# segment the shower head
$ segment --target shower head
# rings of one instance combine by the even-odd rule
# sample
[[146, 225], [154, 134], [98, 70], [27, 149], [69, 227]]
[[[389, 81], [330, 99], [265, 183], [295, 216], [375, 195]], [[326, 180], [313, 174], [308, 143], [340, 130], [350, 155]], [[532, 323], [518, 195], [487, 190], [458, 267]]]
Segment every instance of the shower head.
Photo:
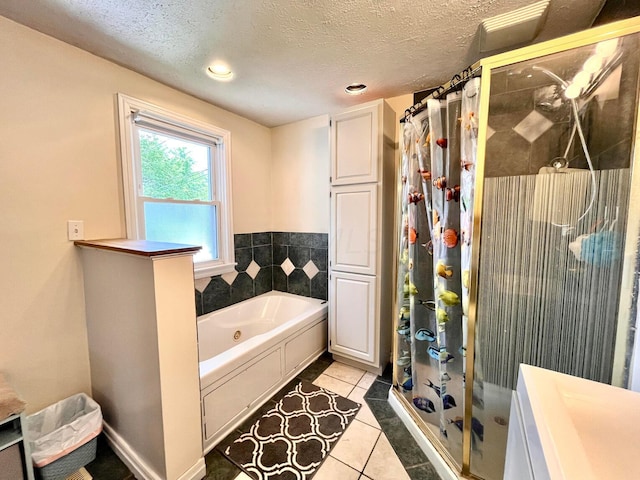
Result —
[[605, 54], [600, 52], [596, 46], [596, 53], [586, 60], [581, 70], [569, 81], [563, 79], [553, 72], [543, 67], [535, 65], [531, 67], [533, 70], [542, 72], [560, 85], [564, 90], [564, 96], [571, 101], [581, 98], [585, 99], [590, 99], [592, 95], [611, 73], [622, 62], [623, 52], [616, 44], [615, 49]]
[[548, 112], [554, 112], [563, 107], [563, 99], [561, 87], [558, 85], [555, 84], [538, 88], [534, 93], [535, 106], [538, 107], [542, 110]]
[[[572, 134], [563, 157], [557, 157], [552, 160], [551, 165], [557, 172], [568, 165], [567, 155], [575, 134], [577, 132], [584, 153], [588, 164], [591, 178], [591, 198], [588, 206], [576, 221], [576, 223], [580, 222], [588, 213], [592, 209], [597, 192], [597, 187], [594, 170], [582, 127], [576, 99], [583, 91], [582, 87], [578, 87], [575, 83], [569, 84], [564, 80], [553, 72], [543, 67], [533, 65], [532, 69], [543, 73], [554, 80], [564, 88], [565, 92], [565, 96], [569, 101], [573, 115], [574, 123]], [[551, 222], [552, 225], [563, 228], [568, 228], [573, 227], [569, 224], [558, 224]], [[567, 90], [574, 87], [577, 94], [568, 94]]]

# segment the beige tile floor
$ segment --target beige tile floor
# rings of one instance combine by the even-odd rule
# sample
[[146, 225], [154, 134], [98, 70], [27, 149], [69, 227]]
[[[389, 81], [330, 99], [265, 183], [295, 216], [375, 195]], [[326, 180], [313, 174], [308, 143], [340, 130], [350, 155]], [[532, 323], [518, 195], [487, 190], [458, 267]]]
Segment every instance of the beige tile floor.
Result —
[[[359, 403], [363, 406], [312, 479], [317, 480], [411, 480], [408, 475], [364, 399], [364, 395], [375, 380], [377, 375], [334, 361], [313, 383]], [[233, 480], [252, 480], [245, 473], [241, 473]]]
[[360, 411], [344, 433], [316, 474], [313, 480], [409, 480], [409, 477], [371, 411], [364, 400], [364, 395], [376, 378], [375, 374], [334, 361], [313, 383], [362, 404]]

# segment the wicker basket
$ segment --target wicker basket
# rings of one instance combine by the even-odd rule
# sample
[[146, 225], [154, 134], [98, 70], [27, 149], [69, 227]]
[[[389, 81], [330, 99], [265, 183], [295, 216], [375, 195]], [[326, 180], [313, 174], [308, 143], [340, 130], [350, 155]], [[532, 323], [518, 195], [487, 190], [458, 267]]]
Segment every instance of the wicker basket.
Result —
[[91, 462], [96, 458], [97, 442], [97, 437], [94, 437], [93, 439], [68, 454], [49, 464], [41, 468], [35, 468], [37, 477], [42, 480], [63, 480], [73, 473]]

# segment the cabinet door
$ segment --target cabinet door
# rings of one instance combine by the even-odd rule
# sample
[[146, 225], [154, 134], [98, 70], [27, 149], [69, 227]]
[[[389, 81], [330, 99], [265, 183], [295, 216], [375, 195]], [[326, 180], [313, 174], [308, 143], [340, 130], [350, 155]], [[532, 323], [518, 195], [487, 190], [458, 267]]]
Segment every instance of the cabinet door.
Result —
[[279, 347], [278, 349], [258, 360], [254, 360], [253, 364], [208, 394], [203, 399], [205, 440], [210, 439], [222, 429], [250, 409], [255, 406], [255, 401], [282, 380], [281, 361], [281, 351]]
[[378, 181], [378, 118], [379, 104], [369, 106], [332, 116], [331, 127], [331, 179], [333, 185], [340, 185], [373, 182]]
[[376, 306], [376, 277], [338, 272], [331, 272], [329, 321], [330, 337], [329, 351], [337, 354], [372, 363], [376, 362], [375, 342]]
[[364, 184], [333, 187], [331, 193], [331, 240], [330, 244], [331, 268], [340, 271], [372, 275], [376, 274], [376, 259], [377, 239], [379, 238], [377, 216], [378, 184]]

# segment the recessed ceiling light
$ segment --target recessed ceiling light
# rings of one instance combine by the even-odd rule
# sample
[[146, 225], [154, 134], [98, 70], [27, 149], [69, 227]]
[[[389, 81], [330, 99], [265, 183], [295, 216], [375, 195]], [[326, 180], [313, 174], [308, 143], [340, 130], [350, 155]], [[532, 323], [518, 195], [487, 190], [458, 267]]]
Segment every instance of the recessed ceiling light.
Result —
[[366, 85], [358, 83], [354, 83], [354, 84], [349, 85], [345, 88], [345, 92], [350, 95], [358, 95], [363, 93], [366, 91], [367, 87]]
[[217, 80], [223, 81], [227, 81], [233, 79], [233, 73], [226, 65], [220, 64], [214, 64], [207, 67], [207, 71], [208, 75]]

